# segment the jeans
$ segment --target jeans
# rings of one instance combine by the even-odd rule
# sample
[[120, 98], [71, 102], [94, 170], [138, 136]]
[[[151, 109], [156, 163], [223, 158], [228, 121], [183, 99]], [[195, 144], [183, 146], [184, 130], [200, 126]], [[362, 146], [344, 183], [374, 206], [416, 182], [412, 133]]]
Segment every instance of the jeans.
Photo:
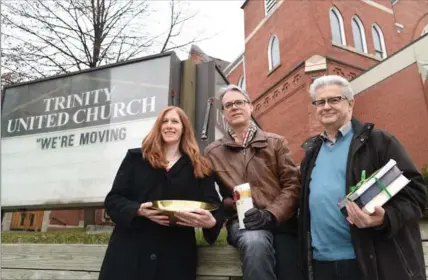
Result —
[[318, 261], [314, 260], [313, 263], [314, 270], [315, 280], [362, 280], [362, 274], [355, 259], [352, 260], [327, 261]]
[[297, 236], [290, 233], [276, 233], [275, 236], [274, 246], [276, 254], [276, 262], [277, 260], [276, 272], [278, 280], [303, 280], [303, 275], [298, 266], [298, 240]]
[[251, 230], [239, 229], [239, 225], [237, 220], [233, 220], [228, 227], [228, 240], [229, 244], [239, 249], [242, 267], [243, 277], [244, 280], [276, 280], [275, 269], [276, 262], [275, 259], [275, 252], [273, 244], [274, 240], [272, 232], [265, 230]]

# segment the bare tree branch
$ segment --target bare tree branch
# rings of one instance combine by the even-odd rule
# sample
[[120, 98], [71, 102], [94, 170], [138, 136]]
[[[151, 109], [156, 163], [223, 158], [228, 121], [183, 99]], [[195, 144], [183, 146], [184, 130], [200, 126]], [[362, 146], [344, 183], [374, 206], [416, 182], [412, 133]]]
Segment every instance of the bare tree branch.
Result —
[[[162, 23], [168, 22], [167, 26], [161, 28], [154, 32], [152, 12], [157, 12], [150, 8], [155, 4], [147, 0], [49, 0], [21, 0], [17, 1], [3, 1], [1, 10], [2, 22], [1, 36], [2, 42], [1, 50], [2, 68], [16, 76], [20, 73], [27, 73], [19, 75], [20, 79], [31, 79], [95, 67], [107, 64], [130, 59], [143, 55], [156, 53], [155, 47], [160, 53], [183, 48], [193, 43], [204, 40], [199, 35], [189, 39], [182, 39], [182, 33], [187, 23], [195, 17], [196, 13], [191, 14], [186, 9], [180, 9], [178, 2], [170, 0], [169, 13], [158, 13], [158, 21]], [[166, 16], [165, 20], [161, 19]]]
[[[122, 33], [132, 20], [132, 18], [131, 18], [119, 29], [113, 37], [110, 42], [105, 48], [100, 60], [102, 60], [106, 55], [110, 49], [110, 48], [113, 44], [117, 44], [117, 40]], [[137, 16], [145, 12], [147, 7], [146, 6], [144, 2], [141, 3], [141, 4], [137, 6], [137, 10], [138, 10], [135, 16]], [[125, 40], [123, 39], [131, 38], [131, 36], [127, 36], [129, 37], [121, 37], [120, 47], [120, 51], [119, 52], [116, 61], [120, 61], [123, 45], [125, 44]], [[108, 34], [111, 30], [114, 25], [113, 24], [109, 26], [109, 24], [107, 24], [107, 30], [105, 34]], [[118, 20], [121, 16], [120, 14], [119, 14], [115, 16], [117, 17]], [[144, 47], [149, 47], [149, 45], [144, 45]]]
[[[182, 11], [176, 9], [176, 4], [175, 0], [171, 0], [170, 3], [170, 23], [167, 35], [160, 51], [160, 53], [163, 53], [169, 50], [175, 49], [175, 47], [171, 47], [167, 49], [168, 44], [170, 44], [172, 38], [179, 36], [183, 27], [183, 23], [195, 17], [197, 15], [195, 14], [194, 14], [185, 18], [182, 18]], [[183, 46], [180, 47], [183, 47], [196, 42], [193, 40], [191, 40], [181, 45]], [[174, 33], [175, 28], [179, 28], [179, 30]]]

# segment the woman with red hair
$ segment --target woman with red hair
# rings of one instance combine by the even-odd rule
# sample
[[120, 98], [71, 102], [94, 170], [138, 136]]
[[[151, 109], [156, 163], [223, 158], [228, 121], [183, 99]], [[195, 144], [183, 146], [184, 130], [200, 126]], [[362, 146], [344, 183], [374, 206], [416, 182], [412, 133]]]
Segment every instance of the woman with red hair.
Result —
[[[196, 279], [197, 251], [194, 228], [202, 228], [204, 237], [209, 244], [214, 243], [222, 226], [223, 218], [219, 196], [216, 191], [209, 161], [201, 155], [191, 123], [182, 109], [172, 106], [163, 110], [157, 119], [151, 131], [144, 140], [141, 149], [132, 149], [128, 151], [118, 171], [111, 190], [105, 200], [105, 209], [116, 225], [109, 243], [99, 276], [99, 280], [116, 280], [120, 279], [133, 280], [157, 280], [176, 279], [189, 280]], [[177, 213], [178, 225], [170, 225], [168, 217], [151, 208], [152, 201], [168, 199], [204, 201], [215, 204], [220, 208], [212, 213], [201, 209], [190, 213], [186, 212]]]

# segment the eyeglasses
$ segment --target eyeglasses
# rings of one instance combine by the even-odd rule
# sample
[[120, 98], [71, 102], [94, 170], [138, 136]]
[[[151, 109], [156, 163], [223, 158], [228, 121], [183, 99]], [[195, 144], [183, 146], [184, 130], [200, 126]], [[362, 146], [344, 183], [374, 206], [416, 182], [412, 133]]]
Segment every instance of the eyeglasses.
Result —
[[339, 103], [340, 101], [345, 100], [346, 100], [346, 98], [342, 96], [336, 96], [334, 97], [330, 97], [325, 99], [317, 100], [313, 101], [312, 103], [314, 106], [321, 107], [325, 106], [326, 102], [327, 103], [330, 105], [335, 105]]
[[228, 102], [226, 103], [222, 106], [223, 110], [228, 110], [232, 109], [232, 108], [235, 104], [236, 108], [242, 108], [247, 102], [248, 104], [250, 103], [246, 100], [236, 100], [233, 102]]

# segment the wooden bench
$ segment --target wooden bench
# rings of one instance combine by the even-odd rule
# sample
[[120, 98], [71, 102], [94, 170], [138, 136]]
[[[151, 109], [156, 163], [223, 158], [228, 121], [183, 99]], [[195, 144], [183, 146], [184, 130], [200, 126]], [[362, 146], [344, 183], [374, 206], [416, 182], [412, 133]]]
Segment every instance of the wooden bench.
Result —
[[[1, 244], [1, 279], [14, 279], [43, 280], [47, 279], [66, 280], [84, 279], [89, 280], [97, 279], [107, 245], [60, 244]], [[239, 254], [237, 250], [229, 246], [205, 246], [199, 248], [198, 280], [235, 280], [242, 279], [242, 275]]]
[[[102, 260], [106, 249], [106, 245], [58, 244], [1, 244], [1, 279], [7, 280], [12, 279], [43, 280], [47, 279], [64, 280], [73, 280], [77, 279], [92, 280], [97, 279]], [[237, 250], [229, 246], [199, 247], [198, 280], [238, 280], [242, 279], [242, 275], [239, 255]], [[424, 251], [426, 264], [428, 265], [428, 242], [423, 242]]]

